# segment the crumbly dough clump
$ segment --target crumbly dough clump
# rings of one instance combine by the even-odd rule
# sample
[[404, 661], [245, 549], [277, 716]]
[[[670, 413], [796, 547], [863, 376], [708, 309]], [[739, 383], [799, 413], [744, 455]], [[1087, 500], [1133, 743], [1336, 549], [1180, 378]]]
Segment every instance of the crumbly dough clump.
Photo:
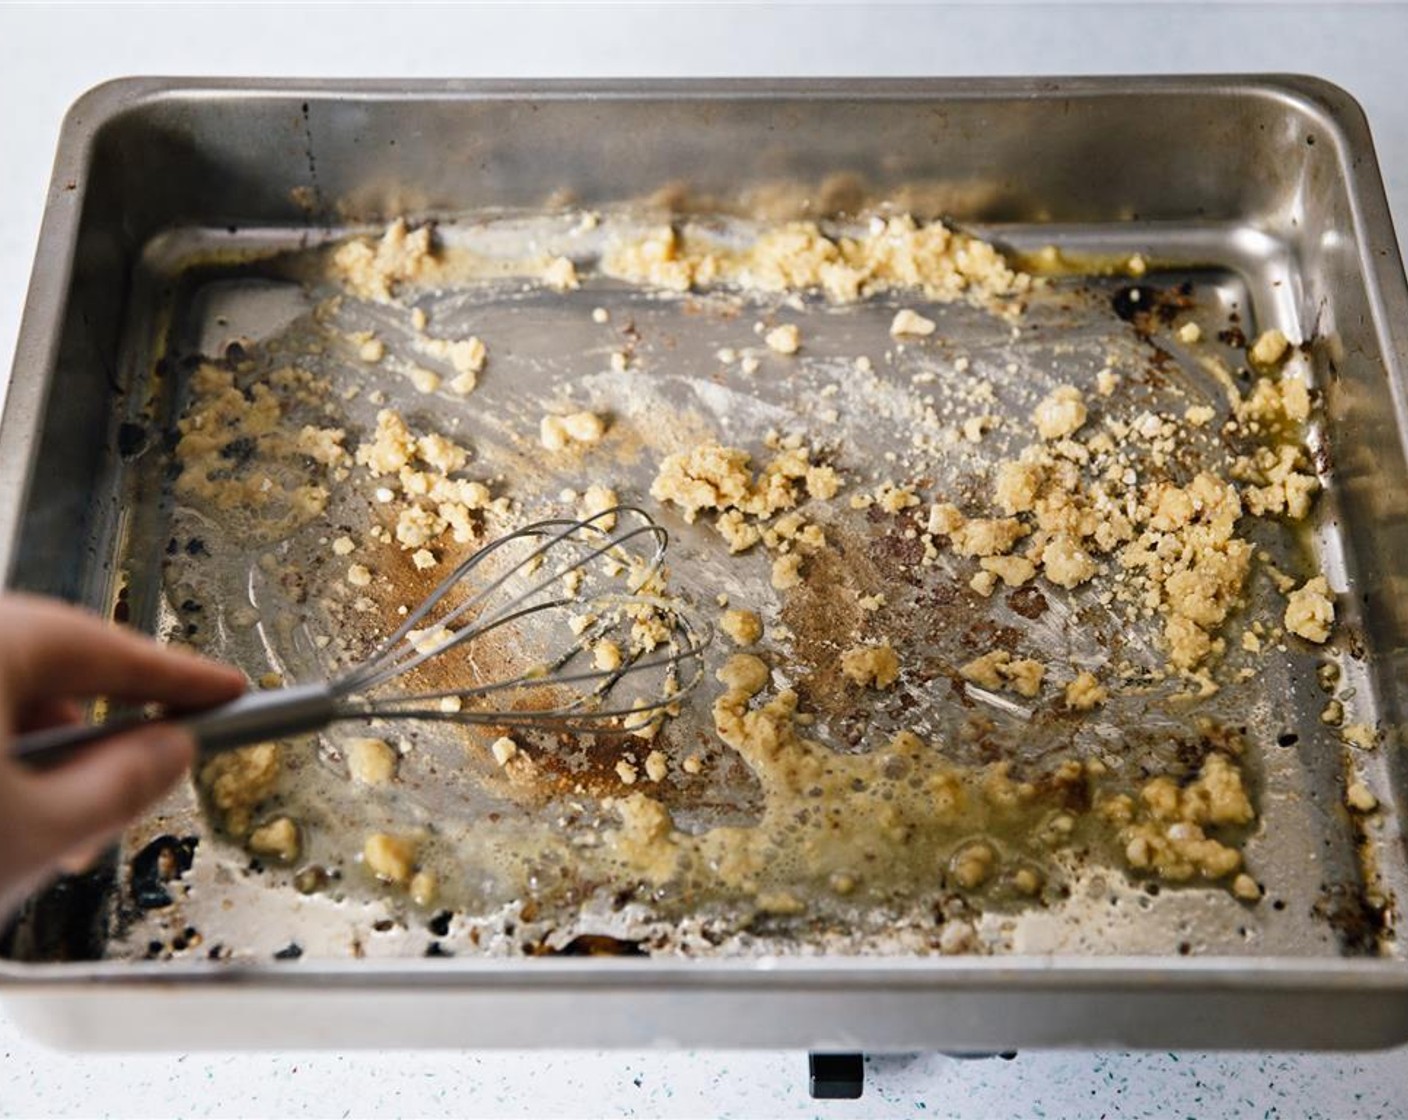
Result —
[[1058, 387], [1039, 403], [1033, 415], [1033, 421], [1039, 435], [1045, 440], [1055, 440], [1072, 434], [1085, 424], [1088, 414], [1082, 393], [1075, 386], [1063, 385]]
[[580, 285], [575, 265], [570, 258], [559, 256], [550, 260], [543, 270], [542, 277], [543, 282], [547, 287], [560, 292], [564, 292], [577, 289]]
[[863, 686], [868, 685], [880, 690], [888, 689], [898, 679], [900, 668], [898, 657], [892, 647], [888, 643], [879, 645], [854, 647], [841, 654], [841, 666], [843, 674], [852, 681]]
[[1147, 529], [1122, 550], [1120, 561], [1125, 568], [1142, 571], [1147, 581], [1146, 600], [1166, 614], [1164, 633], [1171, 661], [1178, 669], [1192, 670], [1215, 650], [1215, 634], [1239, 600], [1251, 564], [1252, 546], [1235, 532], [1243, 508], [1234, 486], [1206, 472], [1198, 474], [1186, 489], [1162, 483], [1157, 489]]
[[741, 609], [731, 609], [724, 612], [720, 621], [720, 628], [738, 645], [754, 645], [763, 635], [763, 625], [759, 615], [753, 611]]
[[832, 302], [851, 303], [874, 293], [897, 289], [917, 289], [934, 301], [949, 302], [964, 299], [1010, 311], [1010, 300], [1027, 292], [1033, 284], [1029, 275], [1012, 269], [997, 249], [984, 241], [953, 230], [939, 221], [922, 224], [906, 214], [879, 222], [859, 237], [830, 236], [813, 222], [793, 222], [764, 230], [751, 245], [736, 251], [699, 235], [666, 226], [608, 248], [601, 270], [607, 275], [677, 291], [723, 283], [749, 290], [779, 292], [821, 289]]
[[1010, 553], [1017, 543], [1030, 534], [1030, 528], [1020, 521], [1012, 518], [965, 518], [953, 505], [939, 504], [931, 508], [928, 522], [930, 535], [948, 536], [956, 552], [967, 558], [1000, 556]]
[[799, 328], [794, 324], [785, 324], [774, 328], [765, 335], [765, 342], [768, 348], [780, 354], [791, 355], [797, 353], [801, 345]]
[[1377, 745], [1379, 734], [1374, 726], [1367, 724], [1350, 724], [1341, 728], [1340, 734], [1343, 741], [1362, 750], [1373, 750]]
[[612, 801], [608, 807], [613, 808], [621, 819], [621, 827], [610, 834], [610, 842], [627, 864], [639, 870], [652, 883], [663, 883], [671, 878], [679, 864], [680, 850], [670, 814], [660, 802], [643, 793], [638, 792]]
[[543, 417], [540, 423], [540, 442], [545, 449], [552, 451], [562, 451], [575, 444], [595, 444], [602, 439], [606, 431], [606, 421], [598, 414], [588, 411], [582, 411], [571, 414], [557, 415], [551, 414]]
[[1345, 803], [1353, 811], [1361, 813], [1369, 813], [1377, 809], [1379, 803], [1377, 798], [1373, 793], [1361, 780], [1356, 779], [1350, 781], [1346, 788]]
[[1071, 711], [1089, 711], [1104, 703], [1108, 697], [1108, 691], [1091, 672], [1082, 672], [1070, 681], [1065, 687], [1065, 706]]
[[1279, 328], [1270, 328], [1260, 334], [1249, 350], [1249, 355], [1252, 361], [1261, 367], [1270, 367], [1275, 365], [1287, 354], [1290, 344], [1285, 334]]
[[487, 358], [487, 347], [477, 336], [456, 340], [436, 339], [421, 339], [416, 342], [417, 349], [428, 355], [450, 364], [455, 374], [448, 384], [451, 391], [461, 396], [466, 395], [476, 388], [479, 374], [483, 371]]
[[280, 748], [271, 742], [216, 754], [200, 768], [198, 780], [220, 818], [224, 829], [232, 835], [242, 837], [249, 833], [252, 812], [273, 793], [280, 773]]
[[602, 671], [614, 671], [621, 668], [624, 662], [624, 658], [620, 645], [611, 639], [601, 639], [592, 646], [593, 667]]
[[616, 526], [617, 516], [613, 511], [620, 505], [620, 499], [616, 490], [603, 484], [593, 484], [582, 494], [578, 508], [579, 515], [584, 519], [591, 519], [596, 527], [605, 532], [611, 531]]
[[751, 695], [761, 691], [767, 684], [770, 678], [770, 671], [766, 663], [760, 658], [751, 654], [734, 654], [716, 672], [716, 678], [729, 689], [742, 690]]
[[510, 737], [500, 736], [491, 745], [491, 752], [497, 764], [502, 767], [507, 765], [509, 761], [517, 755], [518, 751], [517, 744]]
[[896, 312], [889, 329], [889, 333], [895, 337], [916, 336], [921, 337], [931, 335], [936, 329], [936, 323], [909, 308], [903, 308]]
[[[1193, 672], [1221, 648], [1216, 633], [1240, 599], [1252, 559], [1252, 547], [1237, 531], [1243, 508], [1235, 485], [1209, 472], [1198, 473], [1185, 487], [1162, 481], [1141, 485], [1126, 483], [1123, 467], [1092, 483], [1083, 479], [1079, 466], [1057, 446], [1029, 446], [1020, 459], [1004, 461], [995, 469], [993, 491], [996, 505], [1013, 515], [1004, 519], [966, 518], [956, 507], [941, 502], [931, 508], [927, 526], [931, 539], [947, 536], [956, 552], [966, 557], [1006, 557], [1022, 542], [1021, 559], [1059, 588], [1074, 589], [1094, 579], [1101, 571], [1101, 557], [1113, 556], [1123, 572], [1114, 589], [1135, 611], [1157, 611], [1165, 616], [1164, 639], [1170, 661], [1176, 669]], [[1027, 576], [1026, 563], [1006, 572], [984, 561], [982, 568], [1007, 580]], [[979, 592], [990, 593], [994, 579], [974, 583]]]
[[1033, 659], [1017, 659], [1007, 650], [994, 650], [961, 666], [959, 672], [963, 678], [986, 689], [993, 690], [1008, 688], [1027, 698], [1034, 698], [1039, 694], [1045, 672], [1045, 665]]
[[835, 468], [813, 461], [811, 449], [796, 439], [778, 440], [773, 457], [756, 473], [752, 468], [752, 456], [744, 449], [707, 442], [663, 459], [651, 488], [652, 498], [679, 506], [686, 521], [694, 522], [702, 511], [718, 511], [715, 526], [734, 553], [744, 552], [760, 542], [777, 553], [773, 583], [776, 588], [792, 586], [800, 579], [794, 547], [819, 548], [825, 539], [820, 526], [808, 525], [799, 513], [791, 512], [807, 498], [827, 500], [839, 490], [840, 480]]
[[782, 591], [789, 590], [802, 584], [803, 580], [801, 572], [801, 556], [796, 553], [788, 553], [775, 558], [771, 567], [770, 582], [774, 589]]
[[1285, 613], [1285, 624], [1288, 630], [1309, 641], [1322, 644], [1328, 640], [1335, 617], [1334, 602], [1326, 579], [1322, 576], [1307, 581], [1302, 587], [1290, 592]]
[[382, 785], [394, 780], [399, 756], [395, 749], [383, 740], [377, 738], [362, 737], [349, 740], [345, 746], [344, 751], [350, 774], [355, 781], [367, 785]]
[[1214, 752], [1207, 757], [1194, 781], [1184, 785], [1167, 776], [1154, 777], [1139, 790], [1137, 800], [1126, 795], [1115, 796], [1096, 806], [1104, 816], [1124, 826], [1121, 834], [1126, 860], [1132, 868], [1156, 872], [1163, 879], [1176, 882], [1197, 879], [1215, 880], [1237, 873], [1243, 864], [1239, 849], [1208, 834], [1209, 829], [1244, 826], [1254, 820], [1255, 813], [1243, 783], [1240, 769], [1225, 755]]
[[402, 284], [426, 281], [434, 275], [439, 264], [431, 226], [424, 225], [412, 230], [404, 219], [397, 219], [390, 224], [380, 239], [360, 238], [343, 243], [332, 255], [330, 274], [358, 297], [384, 303], [391, 302], [397, 288]]
[[190, 380], [191, 405], [176, 426], [180, 435], [174, 455], [181, 469], [174, 485], [178, 495], [240, 520], [242, 529], [258, 540], [276, 538], [323, 515], [330, 494], [326, 483], [344, 477], [351, 458], [343, 446], [347, 434], [342, 428], [296, 427], [288, 421], [289, 405], [316, 401], [320, 384], [308, 374], [292, 369], [277, 370], [242, 388], [233, 370], [205, 362], [196, 369]]
[[365, 865], [378, 879], [400, 885], [409, 884], [415, 871], [417, 844], [413, 839], [382, 833], [375, 833], [367, 838], [364, 846], [363, 857]]
[[284, 863], [291, 863], [298, 858], [301, 848], [300, 832], [296, 823], [289, 817], [281, 816], [253, 830], [248, 837], [247, 846], [253, 854], [277, 860]]
[[1010, 556], [989, 556], [980, 558], [979, 565], [983, 571], [999, 578], [1008, 587], [1019, 587], [1031, 581], [1036, 575], [1036, 565], [1028, 557]]
[[414, 553], [431, 545], [448, 530], [456, 543], [463, 544], [474, 540], [478, 531], [474, 518], [485, 510], [505, 508], [503, 499], [494, 499], [485, 483], [453, 477], [467, 464], [470, 452], [439, 434], [416, 436], [398, 412], [385, 408], [378, 413], [374, 437], [357, 448], [356, 461], [384, 483], [390, 500], [398, 487], [408, 503], [398, 512], [394, 537], [404, 550]]

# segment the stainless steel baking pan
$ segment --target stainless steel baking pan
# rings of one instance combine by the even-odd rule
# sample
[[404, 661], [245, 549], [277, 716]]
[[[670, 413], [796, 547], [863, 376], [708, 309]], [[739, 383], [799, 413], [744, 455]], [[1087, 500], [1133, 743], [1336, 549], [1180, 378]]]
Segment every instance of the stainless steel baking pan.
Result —
[[[1106, 80], [617, 84], [117, 82], [84, 97], [65, 125], [0, 440], [0, 566], [7, 584], [124, 611], [147, 626], [159, 615], [165, 523], [147, 477], [163, 453], [133, 421], [161, 388], [152, 371], [175, 337], [206, 351], [234, 337], [278, 338], [291, 318], [278, 296], [230, 286], [251, 266], [393, 218], [558, 212], [565, 204], [603, 211], [659, 192], [714, 213], [769, 205], [816, 217], [882, 197], [978, 229], [1019, 252], [1057, 244], [1086, 297], [1112, 294], [1108, 262], [1140, 253], [1211, 309], [1237, 309], [1247, 333], [1273, 325], [1300, 339], [1325, 411], [1314, 445], [1326, 493], [1310, 544], [1340, 597], [1342, 701], [1383, 732], [1378, 750], [1349, 753], [1323, 724], [1314, 660], [1290, 660], [1253, 683], [1245, 717], [1257, 742], [1264, 824], [1248, 844], [1269, 896], [1252, 911], [1210, 891], [1133, 892], [1111, 875], [1000, 956], [917, 956], [861, 937], [798, 953], [762, 937], [728, 958], [410, 958], [427, 947], [426, 930], [404, 923], [348, 960], [348, 926], [296, 895], [198, 859], [189, 907], [205, 936], [237, 938], [241, 951], [220, 961], [172, 944], [171, 916], [113, 923], [132, 850], [165, 828], [199, 828], [189, 804], [139, 827], [101, 872], [61, 883], [33, 901], [5, 938], [4, 991], [14, 1014], [43, 1037], [71, 1045], [749, 1045], [972, 1050], [1034, 1045], [1369, 1048], [1408, 1040], [1408, 976], [1395, 935], [1399, 893], [1408, 879], [1399, 816], [1406, 780], [1400, 743], [1407, 629], [1402, 556], [1408, 551], [1404, 280], [1365, 122], [1350, 97], [1311, 78], [1110, 79]], [[700, 319], [608, 287], [579, 293], [576, 322], [593, 303], [637, 315], [679, 355], [719, 344], [687, 325]], [[590, 345], [550, 304], [489, 300], [470, 309], [527, 339], [549, 337], [568, 358]], [[884, 328], [878, 316], [818, 321], [817, 350]], [[1382, 808], [1367, 827], [1341, 805], [1350, 775], [1374, 788]], [[956, 313], [944, 329], [978, 348], [993, 323]], [[1043, 350], [1038, 336], [1020, 360], [1060, 368], [1061, 346]], [[275, 958], [294, 930], [304, 955]], [[161, 959], [141, 960], [147, 937], [161, 938]]]

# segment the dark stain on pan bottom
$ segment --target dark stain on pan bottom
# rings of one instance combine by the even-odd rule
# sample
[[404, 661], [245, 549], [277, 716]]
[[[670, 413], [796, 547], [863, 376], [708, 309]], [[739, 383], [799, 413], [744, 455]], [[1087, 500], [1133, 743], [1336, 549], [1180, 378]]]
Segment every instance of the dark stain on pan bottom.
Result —
[[1389, 932], [1388, 905], [1371, 903], [1366, 897], [1361, 886], [1353, 883], [1340, 882], [1324, 886], [1311, 911], [1314, 918], [1326, 923], [1335, 934], [1344, 955], [1354, 957], [1375, 957], [1381, 954], [1382, 941]]
[[173, 899], [166, 885], [179, 878], [191, 868], [198, 839], [194, 836], [181, 838], [162, 834], [144, 847], [131, 860], [130, 890], [133, 903], [140, 909], [157, 909], [172, 905]]
[[525, 946], [525, 951], [532, 956], [598, 957], [642, 957], [650, 955], [639, 941], [616, 938], [608, 935], [582, 934], [575, 937], [560, 948], [555, 949], [541, 943]]
[[54, 962], [91, 961], [101, 959], [110, 934], [109, 911], [116, 893], [118, 860], [110, 854], [94, 870], [76, 875], [63, 876], [48, 889], [32, 898], [7, 926], [0, 928], [0, 955], [3, 959]]

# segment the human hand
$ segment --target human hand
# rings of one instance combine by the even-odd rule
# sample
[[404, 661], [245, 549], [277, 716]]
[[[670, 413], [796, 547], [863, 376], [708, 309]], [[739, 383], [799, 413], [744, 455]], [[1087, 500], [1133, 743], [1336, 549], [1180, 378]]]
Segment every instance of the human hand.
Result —
[[0, 594], [0, 919], [53, 870], [88, 859], [116, 836], [130, 820], [169, 789], [194, 760], [195, 744], [190, 734], [175, 723], [155, 723], [120, 734], [85, 749], [62, 765], [42, 772], [27, 768], [9, 758], [8, 748], [16, 734], [82, 720], [81, 702], [101, 695], [115, 702], [158, 703], [192, 711], [233, 699], [244, 691], [245, 679], [237, 670], [160, 644], [73, 607], [31, 596]]

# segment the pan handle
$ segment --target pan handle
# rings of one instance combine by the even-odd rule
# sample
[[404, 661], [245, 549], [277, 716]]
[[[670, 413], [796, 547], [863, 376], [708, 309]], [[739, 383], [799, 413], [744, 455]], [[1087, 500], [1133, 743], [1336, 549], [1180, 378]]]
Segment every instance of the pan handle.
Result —
[[[326, 684], [319, 683], [266, 692], [249, 693], [231, 702], [196, 715], [173, 718], [193, 732], [201, 755], [208, 755], [267, 740], [319, 730], [337, 717], [337, 701]], [[84, 748], [147, 723], [152, 718], [133, 713], [100, 724], [62, 726], [18, 736], [10, 748], [10, 757], [33, 768], [46, 768], [60, 764]]]

